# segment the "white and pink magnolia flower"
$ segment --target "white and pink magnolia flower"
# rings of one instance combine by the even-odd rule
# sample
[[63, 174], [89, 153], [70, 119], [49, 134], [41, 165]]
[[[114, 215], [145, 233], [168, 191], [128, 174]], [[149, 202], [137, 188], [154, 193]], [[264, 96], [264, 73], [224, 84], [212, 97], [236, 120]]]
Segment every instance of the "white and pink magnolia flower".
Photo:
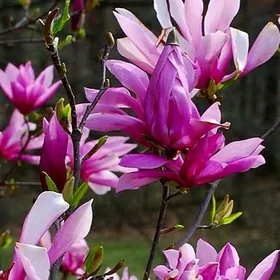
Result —
[[167, 261], [168, 265], [160, 265], [154, 268], [154, 272], [157, 277], [162, 280], [170, 279], [177, 280], [195, 279], [220, 280], [269, 280], [277, 264], [279, 255], [279, 249], [273, 252], [257, 265], [250, 275], [246, 279], [246, 270], [240, 263], [238, 254], [235, 248], [229, 243], [227, 244], [218, 252], [208, 243], [201, 239], [197, 243], [196, 253], [190, 244], [184, 244], [179, 250], [171, 249], [163, 252]]
[[48, 249], [43, 247], [38, 246], [40, 240], [49, 229], [54, 222], [69, 208], [69, 204], [64, 201], [62, 194], [47, 191], [40, 194], [26, 218], [23, 225], [21, 235], [19, 240], [16, 244], [15, 253], [13, 260], [13, 265], [8, 280], [21, 280], [28, 279], [49, 280], [50, 268], [60, 257], [73, 248], [72, 246], [84, 239], [90, 231], [92, 220], [92, 200], [79, 207], [64, 223], [60, 228], [55, 235], [51, 245]]

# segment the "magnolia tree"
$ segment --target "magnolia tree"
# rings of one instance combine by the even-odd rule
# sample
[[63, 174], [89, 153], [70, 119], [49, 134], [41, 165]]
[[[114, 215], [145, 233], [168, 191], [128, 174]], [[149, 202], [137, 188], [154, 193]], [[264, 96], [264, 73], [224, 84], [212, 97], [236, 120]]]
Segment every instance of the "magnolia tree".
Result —
[[[43, 36], [33, 39], [25, 39], [28, 43], [43, 42], [53, 62], [36, 78], [31, 62], [18, 66], [8, 63], [5, 69], [0, 71], [0, 88], [14, 107], [8, 126], [0, 133], [0, 153], [3, 159], [12, 163], [12, 169], [2, 178], [1, 186], [9, 185], [12, 171], [18, 162], [36, 165], [40, 176], [42, 192], [35, 201], [23, 223], [20, 238], [15, 244], [13, 260], [8, 268], [2, 268], [0, 279], [17, 280], [25, 279], [34, 280], [58, 279], [72, 275], [79, 279], [121, 279], [117, 273], [123, 266], [122, 262], [113, 265], [100, 274], [100, 269], [103, 263], [103, 246], [90, 248], [85, 240], [90, 230], [92, 222], [92, 200], [80, 205], [82, 200], [89, 189], [99, 196], [111, 191], [136, 190], [158, 180], [161, 184], [162, 200], [147, 265], [143, 273], [143, 280], [151, 278], [185, 280], [189, 279], [226, 280], [269, 280], [277, 264], [279, 251], [274, 251], [249, 272], [240, 263], [237, 250], [229, 242], [218, 252], [206, 241], [199, 239], [195, 250], [188, 242], [198, 228], [213, 228], [231, 223], [243, 213], [233, 213], [233, 201], [227, 196], [217, 208], [214, 193], [221, 180], [233, 174], [245, 172], [265, 164], [265, 159], [261, 154], [267, 137], [278, 128], [280, 121], [276, 122], [264, 135], [227, 143], [225, 130], [230, 129], [230, 122], [221, 121], [221, 91], [270, 59], [278, 51], [280, 40], [279, 28], [271, 22], [266, 24], [250, 49], [248, 34], [231, 26], [232, 21], [238, 12], [241, 0], [211, 0], [204, 15], [203, 0], [153, 0], [157, 18], [162, 27], [162, 34], [155, 34], [144, 26], [131, 12], [122, 8], [117, 8], [114, 14], [126, 37], [117, 40], [117, 49], [127, 61], [108, 59], [115, 42], [112, 34], [108, 32], [107, 41], [101, 53], [102, 81], [98, 89], [85, 88], [85, 96], [89, 103], [77, 104], [67, 76], [66, 65], [61, 61], [59, 52], [75, 39], [80, 39], [86, 36], [84, 28], [86, 13], [96, 6], [98, 1], [66, 0], [61, 14], [57, 6], [60, 1], [55, 1], [50, 9], [38, 15], [29, 14], [30, 1], [20, 1], [26, 16], [13, 26], [0, 31], [0, 37], [31, 26]], [[162, 228], [169, 201], [189, 192], [195, 192], [198, 187], [205, 188], [206, 194], [194, 222], [175, 245], [164, 251], [162, 264], [154, 267], [153, 261], [161, 234], [181, 229], [182, 225], [171, 225], [167, 228]], [[90, 130], [106, 133], [113, 131], [121, 131], [124, 136], [104, 136], [96, 140], [88, 140]], [[42, 114], [39, 109], [54, 95], [58, 102], [48, 114]], [[213, 203], [211, 224], [202, 226], [201, 222], [212, 198]], [[197, 96], [202, 96], [209, 107], [201, 113], [196, 106]], [[64, 29], [70, 19], [73, 35], [62, 38], [59, 32]], [[106, 75], [108, 69], [119, 81], [118, 87], [111, 87]], [[55, 95], [59, 87], [63, 87], [68, 97], [66, 102]], [[125, 267], [121, 280], [134, 279]], [[1, 237], [1, 245], [9, 243], [9, 236], [6, 231]], [[60, 80], [53, 82], [54, 69]], [[12, 40], [6, 42], [16, 44], [23, 40]], [[230, 71], [232, 63], [236, 69]], [[141, 147], [135, 152], [137, 145]]]

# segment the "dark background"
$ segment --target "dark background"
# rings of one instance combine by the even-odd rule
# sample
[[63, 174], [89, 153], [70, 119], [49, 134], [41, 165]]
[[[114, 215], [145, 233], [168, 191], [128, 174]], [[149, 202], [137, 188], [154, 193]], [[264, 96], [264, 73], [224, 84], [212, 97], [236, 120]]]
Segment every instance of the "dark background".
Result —
[[[222, 181], [217, 191], [217, 199], [221, 201], [228, 192], [235, 201], [235, 211], [244, 211], [243, 216], [231, 225], [208, 231], [199, 232], [191, 240], [194, 245], [198, 236], [207, 239], [219, 248], [229, 240], [239, 249], [243, 263], [251, 267], [273, 250], [280, 247], [279, 231], [280, 189], [279, 181], [280, 155], [280, 130], [266, 140], [264, 155], [268, 163], [257, 170], [253, 170], [245, 174], [237, 175]], [[267, 63], [254, 71], [223, 92], [224, 99], [222, 104], [223, 120], [232, 122], [231, 130], [226, 133], [228, 141], [262, 135], [280, 116], [280, 99], [279, 62], [280, 57], [279, 52]], [[79, 41], [63, 49], [61, 54], [67, 66], [70, 82], [79, 101], [85, 101], [82, 87], [98, 87], [100, 79], [100, 67], [97, 56], [105, 41], [105, 35], [107, 31], [113, 32], [115, 38], [124, 37], [112, 13], [117, 6], [129, 9], [150, 29], [159, 34], [160, 30], [151, 1], [138, 0], [122, 1], [104, 0], [101, 5], [87, 15], [86, 27], [87, 37], [85, 41]], [[116, 195], [114, 191], [102, 196], [97, 196], [90, 191], [89, 196], [95, 196], [95, 217], [92, 230], [94, 239], [128, 240], [150, 242], [160, 201], [160, 194], [158, 184], [136, 191], [126, 192]], [[276, 21], [276, 13], [280, 12], [279, 0], [243, 0], [240, 12], [232, 25], [249, 33], [251, 43], [268, 21]], [[23, 218], [32, 204], [32, 200], [40, 191], [39, 187], [21, 187], [8, 196], [0, 197], [0, 228], [4, 230], [10, 228], [15, 236], [17, 235]], [[19, 64], [31, 60], [38, 73], [51, 63], [43, 43], [23, 45], [0, 45], [0, 66], [2, 70], [8, 62]], [[192, 221], [205, 192], [204, 187], [190, 192], [187, 196], [175, 198], [171, 203], [166, 223], [167, 227], [179, 223], [188, 226]], [[12, 17], [16, 22], [22, 18], [23, 12], [16, 0], [2, 1], [0, 3], [0, 30], [7, 27]], [[20, 181], [38, 181], [37, 167], [21, 166], [14, 172], [12, 177]], [[2, 128], [4, 128], [12, 108], [3, 94], [1, 94], [0, 119]], [[20, 31], [0, 37], [0, 40], [36, 37], [41, 36], [31, 31]], [[32, 1], [32, 8], [39, 6], [44, 10], [51, 6], [52, 1]], [[9, 168], [10, 164], [2, 161], [1, 170], [2, 176]], [[176, 241], [182, 233], [167, 237], [166, 243]], [[116, 48], [111, 54], [111, 58], [119, 58]], [[50, 104], [65, 93], [61, 90]], [[209, 222], [207, 214], [205, 223]], [[99, 134], [92, 135], [97, 138]], [[202, 102], [202, 108], [206, 104]]]

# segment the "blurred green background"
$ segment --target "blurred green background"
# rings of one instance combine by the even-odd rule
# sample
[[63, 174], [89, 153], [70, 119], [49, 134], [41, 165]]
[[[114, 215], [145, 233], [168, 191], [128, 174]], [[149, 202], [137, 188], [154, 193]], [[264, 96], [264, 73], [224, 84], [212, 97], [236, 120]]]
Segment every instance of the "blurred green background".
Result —
[[[239, 249], [242, 264], [251, 268], [273, 250], [280, 247], [279, 231], [280, 227], [280, 172], [280, 132], [277, 132], [265, 141], [266, 150], [263, 152], [268, 164], [258, 169], [223, 180], [216, 193], [218, 200], [222, 200], [225, 194], [229, 193], [235, 202], [235, 211], [244, 211], [243, 216], [231, 225], [211, 230], [198, 231], [191, 241], [194, 246], [200, 236], [220, 249], [228, 240]], [[104, 241], [105, 253], [105, 267], [115, 265], [118, 260], [125, 259], [131, 273], [142, 276], [156, 222], [161, 196], [158, 185], [154, 184], [138, 191], [124, 192], [117, 195], [113, 191], [103, 196], [97, 196], [91, 192], [87, 196], [95, 198], [94, 209], [95, 216], [89, 240], [90, 245]], [[278, 53], [267, 63], [257, 69], [225, 91], [222, 105], [223, 120], [232, 122], [232, 128], [225, 133], [228, 141], [262, 135], [280, 116], [280, 96], [279, 63], [280, 57]], [[96, 56], [105, 43], [105, 35], [108, 30], [117, 38], [124, 36], [111, 12], [117, 7], [126, 8], [133, 12], [145, 25], [156, 33], [160, 34], [160, 27], [156, 20], [151, 0], [103, 0], [100, 5], [86, 16], [86, 39], [67, 46], [61, 54], [67, 66], [70, 81], [79, 102], [85, 101], [83, 86], [98, 88], [100, 81], [100, 65]], [[44, 44], [2, 45], [1, 40], [27, 38], [40, 36], [36, 32], [28, 30], [5, 35], [0, 37], [0, 66], [2, 70], [8, 62], [19, 64], [31, 60], [38, 73], [51, 62]], [[32, 204], [33, 199], [40, 191], [39, 187], [22, 187], [15, 190], [7, 196], [0, 197], [0, 228], [3, 232], [7, 227], [17, 239], [22, 221]], [[241, 11], [232, 25], [249, 33], [251, 43], [255, 38], [268, 21], [276, 21], [276, 13], [280, 11], [279, 0], [241, 0]], [[187, 229], [193, 220], [205, 193], [205, 188], [199, 188], [173, 200], [170, 205], [165, 225], [183, 224]], [[16, 0], [0, 0], [0, 28], [4, 29], [22, 18], [24, 12]], [[38, 168], [22, 165], [11, 176], [18, 181], [38, 181]], [[1, 94], [0, 118], [1, 130], [7, 124], [9, 114], [12, 109], [6, 98]], [[160, 246], [162, 250], [182, 237], [184, 230], [175, 234], [171, 233], [163, 237]], [[53, 1], [33, 1], [31, 9], [39, 8], [46, 11]], [[8, 265], [10, 252], [0, 252], [1, 268]], [[1, 162], [1, 177], [10, 167], [9, 163]], [[62, 88], [49, 104], [54, 104], [64, 93]], [[120, 58], [115, 47], [110, 58]], [[206, 103], [199, 100], [203, 112]], [[70, 28], [64, 31], [64, 37], [71, 32]], [[160, 249], [157, 258], [157, 263], [161, 261]], [[101, 135], [93, 132], [92, 137], [96, 138]], [[205, 218], [205, 223], [209, 222], [209, 213]]]

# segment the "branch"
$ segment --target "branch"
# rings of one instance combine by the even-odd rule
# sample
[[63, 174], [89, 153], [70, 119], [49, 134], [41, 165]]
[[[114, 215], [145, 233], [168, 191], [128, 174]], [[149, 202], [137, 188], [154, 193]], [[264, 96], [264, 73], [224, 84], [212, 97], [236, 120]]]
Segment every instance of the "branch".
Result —
[[182, 239], [178, 244], [177, 247], [181, 247], [183, 244], [187, 243], [196, 231], [200, 226], [203, 218], [207, 210], [213, 194], [218, 186], [219, 182], [219, 180], [209, 184], [208, 189], [205, 196], [197, 215], [193, 224], [188, 230], [185, 235]]
[[148, 280], [149, 278], [152, 266], [156, 251], [159, 241], [161, 232], [163, 225], [163, 223], [166, 213], [168, 202], [167, 198], [168, 198], [169, 193], [169, 189], [167, 186], [163, 185], [163, 190], [161, 206], [158, 218], [156, 229], [152, 245], [148, 261], [146, 267], [144, 275], [143, 280]]
[[87, 106], [86, 110], [79, 125], [79, 130], [80, 128], [81, 132], [86, 123], [86, 121], [93, 109], [95, 108], [102, 96], [104, 94], [108, 87], [108, 84], [106, 84], [106, 63], [109, 57], [111, 48], [107, 43], [104, 48], [104, 50], [103, 55], [101, 59], [102, 75], [101, 82], [100, 86], [99, 91], [94, 99], [91, 104]]
[[80, 159], [80, 142], [82, 133], [78, 127], [78, 124], [76, 108], [76, 99], [68, 79], [67, 72], [65, 64], [61, 62], [60, 56], [56, 45], [53, 38], [46, 36], [45, 39], [46, 46], [52, 59], [53, 63], [62, 82], [64, 88], [67, 95], [68, 99], [71, 109], [71, 117], [72, 131], [70, 134], [73, 145], [74, 155], [74, 168], [73, 175], [75, 179], [74, 184], [74, 190], [78, 187], [80, 179], [80, 170], [81, 166]]
[[39, 19], [45, 18], [51, 10], [52, 10], [59, 4], [60, 0], [55, 0], [52, 6], [46, 11], [33, 18], [27, 18], [25, 17], [19, 22], [13, 26], [4, 30], [0, 31], [0, 36], [2, 36], [8, 33], [17, 31], [25, 28], [32, 24], [36, 23]]
[[39, 182], [21, 182], [18, 181], [14, 182], [5, 182], [2, 184], [0, 185], [3, 186], [24, 186], [22, 187], [28, 186], [26, 187], [33, 186], [41, 186], [41, 183]]
[[0, 45], [10, 45], [25, 44], [36, 43], [40, 43], [44, 42], [44, 39], [42, 38], [36, 38], [34, 39], [22, 39], [8, 40], [4, 40], [0, 41]]
[[280, 126], [280, 119], [278, 120], [269, 128], [267, 132], [262, 135], [261, 138], [264, 139], [266, 138], [275, 132]]

